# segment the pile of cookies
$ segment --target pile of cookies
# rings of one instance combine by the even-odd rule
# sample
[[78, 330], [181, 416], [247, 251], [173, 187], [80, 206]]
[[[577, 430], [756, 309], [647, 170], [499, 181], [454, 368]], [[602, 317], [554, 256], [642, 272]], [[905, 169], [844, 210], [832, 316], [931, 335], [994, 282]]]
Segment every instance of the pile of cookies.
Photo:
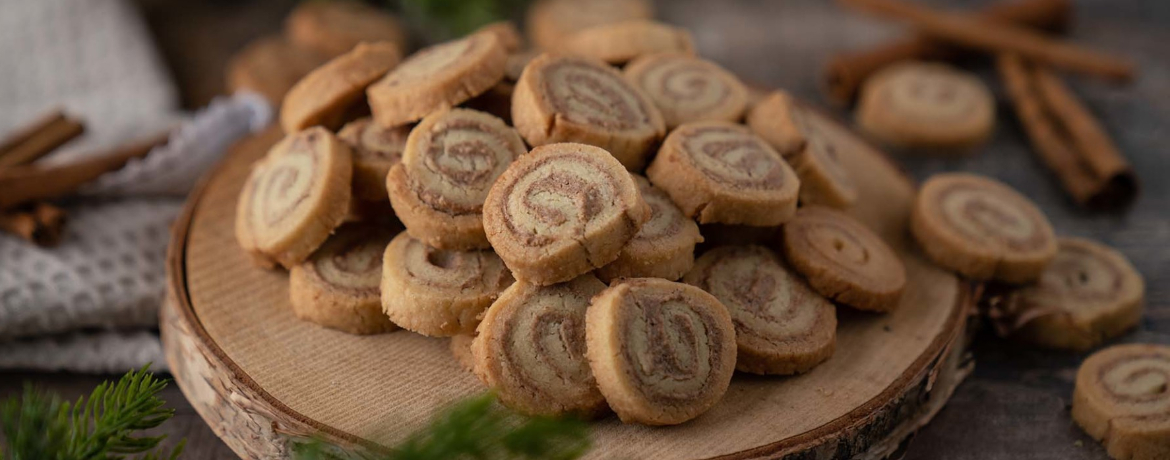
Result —
[[[401, 328], [428, 336], [452, 338], [452, 350], [509, 406], [529, 414], [594, 416], [612, 409], [624, 422], [680, 424], [708, 410], [723, 396], [735, 371], [783, 376], [808, 371], [833, 355], [837, 320], [834, 302], [879, 313], [895, 308], [906, 283], [905, 270], [896, 254], [874, 233], [841, 211], [850, 207], [858, 193], [835, 152], [864, 146], [850, 132], [779, 91], [752, 106], [748, 89], [731, 72], [696, 56], [689, 32], [651, 20], [649, 6], [639, 1], [570, 2], [537, 1], [531, 11], [531, 36], [538, 48], [524, 49], [521, 34], [508, 23], [492, 24], [462, 39], [430, 46], [402, 59], [394, 43], [364, 41], [308, 73], [287, 92], [279, 117], [286, 136], [257, 163], [241, 192], [236, 223], [238, 242], [261, 266], [289, 268], [292, 304], [298, 317], [349, 333], [374, 334]], [[703, 235], [746, 231], [760, 235], [759, 244], [709, 245], [695, 260]]]
[[[908, 279], [901, 259], [880, 237], [846, 213], [859, 194], [840, 152], [872, 148], [847, 129], [781, 91], [755, 98], [739, 79], [713, 62], [697, 57], [688, 32], [650, 19], [650, 6], [639, 0], [580, 2], [541, 0], [529, 12], [531, 50], [513, 25], [492, 24], [464, 38], [424, 48], [403, 59], [394, 43], [362, 42], [309, 73], [292, 87], [283, 101], [279, 122], [287, 135], [256, 163], [240, 194], [236, 223], [237, 240], [259, 265], [290, 269], [291, 302], [297, 317], [352, 334], [370, 334], [402, 329], [433, 337], [451, 337], [452, 352], [509, 406], [527, 414], [596, 416], [612, 410], [625, 422], [659, 425], [685, 423], [711, 408], [726, 392], [734, 371], [774, 376], [807, 372], [831, 357], [836, 342], [836, 305], [879, 313], [897, 308]], [[972, 278], [1041, 283], [1020, 291], [1018, 302], [1047, 304], [1054, 289], [1096, 289], [1098, 277], [1137, 273], [1094, 246], [1079, 252], [1059, 245], [1045, 217], [1022, 196], [996, 181], [967, 175], [941, 175], [924, 184], [910, 221], [914, 235], [930, 259]], [[1096, 312], [1086, 328], [1107, 322], [1112, 329], [1128, 320], [1103, 320], [1128, 309], [1085, 297], [1085, 310]], [[1044, 281], [1065, 278], [1068, 269], [1093, 282], [1074, 286]], [[1123, 290], [1101, 293], [1120, 303]]]

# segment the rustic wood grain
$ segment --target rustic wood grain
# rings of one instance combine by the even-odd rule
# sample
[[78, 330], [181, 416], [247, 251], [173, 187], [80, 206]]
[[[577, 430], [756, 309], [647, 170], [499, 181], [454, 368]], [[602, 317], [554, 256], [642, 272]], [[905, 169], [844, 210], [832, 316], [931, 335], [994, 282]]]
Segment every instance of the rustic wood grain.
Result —
[[[1135, 58], [1143, 75], [1131, 86], [1112, 86], [1091, 80], [1073, 80], [1071, 86], [1099, 116], [1137, 170], [1144, 190], [1134, 207], [1120, 215], [1087, 214], [1066, 198], [1055, 180], [1028, 149], [1027, 142], [1006, 105], [1000, 108], [1001, 123], [992, 142], [973, 157], [947, 160], [907, 157], [898, 159], [919, 179], [943, 170], [972, 170], [1005, 180], [1037, 201], [1052, 218], [1059, 233], [1097, 238], [1121, 249], [1147, 278], [1147, 309], [1140, 330], [1119, 341], [1170, 343], [1170, 180], [1170, 157], [1165, 154], [1170, 135], [1170, 62], [1165, 57], [1165, 44], [1170, 42], [1170, 2], [1159, 0], [1104, 1], [1078, 0], [1071, 39]], [[976, 369], [938, 416], [904, 451], [905, 459], [1105, 459], [1104, 451], [1071, 423], [1068, 411], [1075, 369], [1084, 355], [1031, 350], [984, 333], [975, 342]], [[786, 88], [818, 102], [821, 67], [833, 51], [861, 48], [901, 33], [900, 29], [837, 8], [833, 2], [821, 0], [726, 0], [722, 1], [680, 0], [658, 3], [664, 19], [694, 29], [700, 51], [754, 82]], [[148, 5], [146, 16], [162, 40], [163, 51], [182, 85], [185, 101], [195, 107], [222, 88], [222, 68], [232, 50], [247, 39], [274, 31], [290, 1], [190, 2], [178, 0], [138, 0]], [[210, 459], [235, 458], [172, 387], [165, 395], [180, 412], [164, 431], [190, 439], [186, 458]], [[101, 379], [87, 376], [0, 372], [0, 396], [18, 390], [25, 379], [43, 383], [74, 397], [88, 391]], [[232, 23], [231, 40], [202, 40], [202, 29]], [[986, 3], [978, 0], [921, 0], [935, 6], [970, 8]], [[968, 62], [1002, 95], [985, 61]]]

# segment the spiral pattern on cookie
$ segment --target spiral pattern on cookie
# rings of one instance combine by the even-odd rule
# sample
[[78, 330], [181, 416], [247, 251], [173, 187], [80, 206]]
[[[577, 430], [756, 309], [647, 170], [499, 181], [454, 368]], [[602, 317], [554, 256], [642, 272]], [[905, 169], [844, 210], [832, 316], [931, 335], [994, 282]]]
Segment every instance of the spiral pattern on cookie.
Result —
[[332, 328], [355, 334], [366, 334], [390, 331], [397, 327], [382, 313], [380, 301], [380, 288], [383, 252], [395, 232], [380, 226], [355, 224], [343, 226], [305, 262], [292, 268], [290, 272], [290, 290], [293, 309], [298, 317]]
[[1057, 254], [1041, 276], [1037, 284], [1023, 289], [1019, 294], [1025, 302], [1055, 306], [1070, 312], [1093, 314], [1094, 310], [1110, 307], [1117, 303], [1128, 303], [1140, 301], [1143, 285], [1140, 275], [1132, 265], [1119, 253], [1105, 246], [1086, 240], [1074, 238], [1061, 238]]
[[[868, 82], [863, 92], [859, 110], [859, 121], [876, 135], [893, 138], [905, 133], [908, 137], [912, 133], [922, 140], [941, 140], [949, 133], [970, 132], [965, 137], [978, 136], [992, 125], [995, 112], [992, 95], [975, 76], [966, 75], [943, 64], [905, 63], [882, 70]], [[906, 138], [903, 142], [912, 142], [916, 139]], [[984, 126], [988, 128], [975, 130], [976, 126]]]
[[351, 230], [339, 231], [318, 250], [311, 259], [313, 268], [322, 281], [326, 282], [339, 289], [347, 290], [357, 294], [378, 296], [381, 278], [383, 253], [391, 238], [391, 233], [369, 228], [357, 227]]
[[682, 54], [657, 54], [636, 60], [626, 67], [625, 74], [650, 97], [662, 113], [668, 129], [688, 122], [709, 120], [734, 122], [740, 119], [747, 105], [747, 90], [736, 77], [713, 63]]
[[713, 181], [740, 189], [763, 190], [779, 190], [797, 179], [782, 158], [761, 139], [753, 135], [744, 128], [733, 125], [711, 123], [687, 125], [672, 133], [672, 139], [677, 138], [677, 145], [681, 147], [680, 151], [687, 155], [695, 166]]
[[996, 325], [1022, 339], [1049, 348], [1076, 350], [1087, 350], [1134, 327], [1140, 319], [1144, 300], [1144, 282], [1141, 275], [1121, 253], [1097, 242], [1079, 238], [1060, 238], [1058, 253], [1041, 274], [1037, 282], [1011, 293], [995, 312]]
[[586, 415], [594, 413], [604, 406], [604, 400], [599, 392], [585, 355], [585, 313], [593, 296], [605, 289], [605, 285], [591, 275], [585, 275], [565, 283], [541, 287], [519, 282], [502, 294], [485, 315], [477, 342], [477, 370], [492, 387], [496, 388], [505, 404], [529, 414], [557, 415], [571, 412]]
[[1127, 344], [1113, 346], [1093, 354], [1081, 366], [1077, 373], [1072, 412], [1073, 418], [1095, 439], [1102, 440], [1113, 458], [1163, 458], [1170, 453], [1170, 347], [1159, 345]]
[[896, 306], [906, 283], [905, 266], [890, 247], [877, 235], [856, 220], [841, 212], [823, 206], [807, 206], [798, 210], [794, 219], [783, 227], [783, 243], [788, 259], [798, 271], [802, 273], [820, 294], [845, 304], [867, 310], [888, 311]]
[[[626, 242], [636, 234], [648, 216], [646, 206], [630, 176], [622, 166], [602, 149], [580, 144], [553, 144], [537, 148], [514, 163], [492, 187], [485, 205], [484, 226], [489, 239], [520, 278], [553, 282], [565, 281], [612, 261]], [[551, 262], [559, 251], [576, 251], [575, 255], [567, 253], [558, 267], [528, 267], [529, 263]]]
[[962, 235], [969, 241], [978, 245], [999, 247], [1014, 251], [1036, 250], [1051, 241], [1051, 229], [1042, 215], [1029, 203], [1023, 201], [1016, 192], [1000, 187], [991, 187], [964, 181], [951, 183], [940, 188], [934, 196], [942, 218], [950, 228]]
[[383, 309], [394, 322], [404, 328], [430, 336], [448, 336], [471, 333], [479, 323], [478, 317], [503, 290], [513, 282], [511, 274], [497, 255], [492, 250], [453, 251], [437, 249], [426, 245], [404, 232], [391, 241], [383, 256], [382, 295]]
[[255, 165], [244, 187], [237, 213], [237, 235], [245, 249], [260, 253], [281, 263], [287, 267], [304, 260], [329, 234], [343, 219], [349, 206], [350, 195], [348, 182], [352, 174], [352, 158], [348, 148], [321, 127], [315, 127], [287, 137], [272, 148], [267, 156]]
[[525, 153], [526, 149], [518, 134], [496, 117], [477, 111], [465, 109], [456, 109], [429, 116], [412, 130], [402, 162], [411, 188], [422, 202], [434, 209], [454, 215], [479, 213], [491, 185], [516, 158]]
[[642, 129], [652, 124], [651, 116], [647, 101], [624, 81], [619, 74], [594, 63], [581, 59], [566, 58], [550, 64], [543, 68], [545, 78], [543, 88], [545, 95], [557, 114], [574, 123], [585, 124], [609, 130], [622, 131]]
[[501, 260], [491, 250], [471, 251], [446, 251], [427, 246], [416, 239], [400, 235], [404, 242], [403, 247], [396, 249], [391, 261], [402, 269], [410, 283], [442, 291], [457, 293], [467, 290], [486, 291], [496, 290], [511, 284], [511, 277]]
[[687, 218], [664, 191], [653, 186], [643, 176], [633, 175], [634, 179], [643, 198], [649, 207], [649, 218], [634, 237], [623, 249], [617, 260], [599, 269], [595, 274], [604, 281], [622, 277], [656, 277], [677, 281], [694, 263], [694, 247], [703, 240], [697, 225], [692, 219]]
[[[735, 330], [726, 310], [718, 300], [694, 286], [651, 278], [636, 278], [619, 281], [596, 297], [588, 313], [588, 354], [600, 388], [623, 421], [661, 424], [678, 423], [691, 419], [708, 409], [725, 392], [734, 368], [735, 354]], [[660, 419], [647, 418], [637, 407], [625, 406], [622, 402], [631, 398], [642, 401], [642, 405], [663, 409]]]
[[695, 268], [684, 277], [684, 282], [698, 287], [712, 294], [728, 309], [735, 327], [739, 353], [737, 370], [761, 374], [788, 374], [807, 371], [830, 356], [834, 348], [836, 319], [834, 306], [815, 292], [798, 276], [785, 267], [771, 250], [761, 246], [725, 246], [706, 252], [696, 263]]

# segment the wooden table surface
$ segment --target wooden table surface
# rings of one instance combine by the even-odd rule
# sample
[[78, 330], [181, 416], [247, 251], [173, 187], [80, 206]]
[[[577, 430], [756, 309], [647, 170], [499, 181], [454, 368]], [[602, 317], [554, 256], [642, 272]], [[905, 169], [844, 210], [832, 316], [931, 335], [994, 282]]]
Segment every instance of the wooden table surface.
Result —
[[[1147, 309], [1139, 329], [1117, 341], [1170, 344], [1170, 155], [1170, 57], [1165, 48], [1170, 39], [1170, 2], [1159, 0], [1075, 0], [1077, 17], [1070, 39], [1099, 49], [1133, 58], [1140, 66], [1140, 77], [1128, 86], [1115, 86], [1089, 79], [1070, 78], [1072, 87], [1101, 118], [1137, 170], [1143, 190], [1133, 208], [1118, 214], [1093, 214], [1075, 207], [1032, 153], [1008, 106], [1003, 103], [1003, 91], [985, 61], [969, 62], [971, 69], [985, 76], [1001, 101], [999, 128], [991, 142], [972, 156], [946, 159], [895, 155], [918, 180], [940, 171], [962, 170], [979, 172], [1007, 182], [1035, 200], [1049, 216], [1059, 234], [1085, 236], [1103, 241], [1125, 252], [1147, 279]], [[904, 459], [1105, 459], [1104, 449], [1077, 429], [1068, 414], [1076, 367], [1085, 355], [1034, 350], [996, 337], [986, 331], [980, 334], [973, 349], [977, 364], [973, 375], [960, 387], [947, 407], [902, 450]], [[821, 66], [833, 52], [862, 47], [902, 33], [900, 28], [845, 10], [825, 0], [659, 1], [660, 15], [667, 21], [693, 29], [701, 54], [720, 63], [752, 82], [786, 88], [812, 101], [824, 103], [818, 89]], [[222, 90], [222, 67], [231, 52], [251, 38], [276, 30], [291, 1], [221, 1], [139, 0], [181, 87], [185, 104], [195, 108]], [[178, 414], [162, 431], [188, 439], [187, 459], [235, 458], [184, 400], [176, 387], [163, 394]], [[73, 398], [89, 391], [103, 377], [7, 372], [0, 374], [0, 397], [17, 391], [26, 379]], [[969, 8], [986, 2], [970, 0], [932, 0], [932, 5]]]

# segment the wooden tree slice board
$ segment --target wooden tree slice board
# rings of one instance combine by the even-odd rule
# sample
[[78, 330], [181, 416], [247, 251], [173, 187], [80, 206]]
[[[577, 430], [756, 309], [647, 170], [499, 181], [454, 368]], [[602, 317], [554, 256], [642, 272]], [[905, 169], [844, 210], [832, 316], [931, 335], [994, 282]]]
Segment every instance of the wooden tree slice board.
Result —
[[[162, 332], [169, 363], [180, 388], [217, 434], [243, 458], [286, 458], [296, 440], [318, 435], [344, 446], [370, 444], [393, 445], [426, 424], [434, 412], [455, 401], [482, 391], [481, 383], [452, 359], [446, 339], [429, 338], [403, 331], [376, 336], [351, 336], [297, 320], [289, 307], [287, 273], [255, 268], [233, 239], [236, 198], [252, 162], [263, 155], [281, 134], [274, 129], [240, 143], [192, 196], [174, 229], [168, 262], [170, 295], [162, 314]], [[860, 201], [851, 212], [889, 241], [906, 263], [910, 282], [900, 306], [890, 315], [859, 314], [842, 307], [836, 352], [831, 359], [807, 374], [795, 377], [736, 376], [725, 398], [708, 413], [681, 426], [656, 428], [622, 424], [613, 416], [594, 423], [592, 458], [883, 458], [938, 411], [969, 368], [961, 364], [971, 289], [953, 275], [923, 260], [905, 228], [916, 186], [877, 150], [841, 152], [860, 189]]]

